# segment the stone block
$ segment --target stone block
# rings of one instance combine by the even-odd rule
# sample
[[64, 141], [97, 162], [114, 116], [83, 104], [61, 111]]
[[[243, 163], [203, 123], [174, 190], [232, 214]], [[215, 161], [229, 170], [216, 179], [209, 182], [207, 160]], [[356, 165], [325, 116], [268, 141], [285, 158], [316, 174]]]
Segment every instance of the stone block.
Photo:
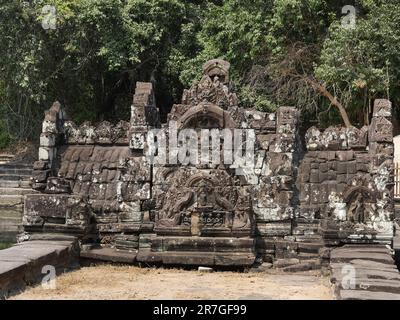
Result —
[[268, 252], [274, 252], [275, 250], [275, 243], [274, 239], [268, 238], [257, 238], [256, 243], [256, 249], [257, 251]]
[[352, 160], [354, 156], [354, 152], [350, 150], [351, 151], [338, 151], [336, 152], [336, 156], [339, 161], [348, 161]]
[[300, 260], [296, 258], [290, 258], [286, 259], [278, 259], [275, 261], [274, 262], [274, 267], [277, 268], [284, 268], [286, 267], [295, 265], [300, 263]]
[[347, 181], [347, 175], [345, 174], [338, 174], [336, 177], [336, 181], [339, 183], [346, 183]]
[[278, 205], [282, 207], [286, 207], [290, 206], [291, 201], [293, 194], [293, 192], [289, 191], [282, 191], [278, 193], [277, 201]]
[[323, 182], [329, 180], [328, 176], [328, 172], [321, 172], [320, 170], [319, 174], [319, 178], [318, 182], [322, 183]]
[[358, 163], [357, 162], [356, 167], [357, 172], [369, 172], [369, 165], [364, 163]]
[[331, 181], [335, 181], [336, 179], [337, 175], [336, 171], [332, 170], [329, 170], [327, 180]]
[[126, 183], [124, 182], [118, 192], [120, 192], [120, 196], [123, 201], [130, 202], [139, 200], [143, 200], [150, 199], [151, 190], [150, 189], [150, 183]]
[[311, 204], [319, 204], [320, 202], [321, 189], [321, 185], [319, 184], [312, 184], [311, 187], [310, 200]]
[[48, 177], [49, 177], [51, 171], [49, 170], [34, 170], [32, 176], [32, 180], [36, 183], [41, 183], [46, 182]]
[[369, 142], [392, 142], [393, 140], [393, 125], [391, 121], [383, 117], [374, 117], [371, 122], [371, 123], [369, 130], [368, 137]]
[[299, 198], [300, 202], [304, 204], [308, 204], [310, 201], [310, 187], [311, 185], [307, 183], [302, 183], [300, 186], [300, 193]]
[[68, 203], [69, 195], [45, 195], [38, 194], [34, 195], [27, 195], [25, 199], [25, 218], [29, 219], [35, 217], [49, 217], [66, 219], [66, 208]]
[[321, 184], [320, 187], [319, 191], [320, 193], [319, 198], [320, 202], [326, 203], [327, 201], [328, 203], [328, 198], [330, 193], [329, 192], [329, 184]]
[[319, 166], [319, 168], [320, 172], [325, 173], [328, 171], [328, 165], [325, 161], [324, 163], [320, 163]]
[[56, 144], [56, 136], [55, 134], [47, 133], [42, 133], [40, 136], [40, 146], [43, 147], [54, 147]]
[[[260, 201], [259, 201], [257, 207], [253, 207], [253, 209], [257, 219], [257, 221], [264, 222], [279, 221], [290, 218], [289, 216], [285, 214], [285, 208], [283, 208], [279, 206], [274, 204], [270, 204]], [[267, 206], [269, 207], [262, 207], [263, 205]], [[276, 200], [276, 199], [272, 201], [273, 202], [277, 201]]]
[[357, 171], [356, 167], [356, 163], [355, 161], [351, 161], [347, 163], [347, 174], [355, 174]]
[[260, 134], [258, 135], [257, 136], [257, 141], [260, 148], [264, 150], [268, 150], [270, 146], [276, 138], [276, 134]]
[[138, 222], [138, 223], [142, 222], [143, 214], [144, 213], [140, 211], [140, 201], [139, 203], [139, 207], [138, 209], [136, 203], [138, 203], [138, 201], [134, 202], [132, 202], [124, 206], [128, 211], [121, 212], [119, 216], [121, 222]]
[[298, 256], [298, 243], [297, 243], [293, 241], [278, 240], [276, 241], [275, 242], [275, 257], [279, 259], [288, 258], [294, 258]]
[[310, 157], [310, 152], [314, 152], [315, 150], [319, 150], [323, 147], [321, 139], [321, 134], [320, 130], [315, 127], [310, 127], [307, 131], [305, 135], [306, 146], [307, 150], [309, 150], [308, 154]]
[[313, 183], [319, 183], [319, 173], [318, 169], [312, 169], [310, 175], [310, 182]]
[[289, 222], [283, 222], [281, 223], [277, 222], [275, 223], [261, 223], [257, 225], [257, 234], [262, 235], [260, 236], [271, 237], [286, 236], [291, 234], [291, 223]]
[[140, 132], [132, 132], [130, 136], [130, 148], [134, 150], [141, 150], [145, 149], [146, 137], [146, 133]]
[[347, 172], [347, 162], [338, 162], [337, 165], [337, 173], [340, 174], [346, 174]]
[[346, 132], [348, 144], [349, 148], [356, 149], [364, 149], [366, 146], [367, 142], [368, 130], [368, 126], [365, 126], [360, 129], [354, 128], [356, 127], [348, 128], [347, 127]]
[[49, 120], [44, 120], [42, 124], [42, 132], [45, 133], [57, 134], [58, 132], [57, 126], [56, 122], [48, 121]]
[[331, 161], [335, 160], [336, 156], [336, 152], [334, 151], [327, 151], [327, 160], [330, 161]]
[[44, 170], [49, 169], [49, 162], [47, 161], [35, 161], [33, 167], [34, 170]]
[[292, 175], [293, 166], [292, 165], [292, 154], [290, 153], [279, 153], [269, 152], [267, 156], [269, 168], [271, 172], [271, 175], [288, 175], [288, 176]]
[[389, 100], [385, 99], [377, 99], [374, 101], [373, 116], [374, 117], [385, 117], [390, 118], [392, 115], [392, 104]]
[[55, 156], [55, 149], [53, 148], [43, 147], [39, 147], [39, 161], [45, 161], [52, 162]]
[[286, 135], [278, 135], [277, 139], [275, 141], [274, 147], [275, 147], [273, 151], [283, 153], [289, 153], [294, 152], [295, 144], [295, 135], [293, 134], [288, 135], [284, 134]]
[[280, 107], [277, 112], [277, 125], [278, 127], [289, 124], [290, 125], [294, 125], [297, 121], [298, 115], [298, 111], [296, 108], [290, 107]]
[[319, 168], [319, 163], [317, 162], [313, 162], [310, 164], [310, 168], [316, 170], [320, 169]]

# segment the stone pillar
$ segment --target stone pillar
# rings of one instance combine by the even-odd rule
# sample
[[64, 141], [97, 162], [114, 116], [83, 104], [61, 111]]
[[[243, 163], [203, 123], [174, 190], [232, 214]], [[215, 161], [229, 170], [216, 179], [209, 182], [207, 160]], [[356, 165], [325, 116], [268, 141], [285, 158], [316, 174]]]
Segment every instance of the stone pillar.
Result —
[[45, 112], [45, 118], [42, 124], [42, 132], [40, 136], [39, 156], [39, 160], [34, 163], [34, 168], [32, 180], [33, 184], [32, 187], [37, 190], [45, 190], [47, 179], [50, 175], [53, 168], [57, 153], [57, 145], [63, 132], [64, 113], [61, 108], [61, 105], [57, 100], [48, 111]]
[[146, 135], [149, 129], [159, 127], [159, 114], [155, 102], [153, 87], [152, 83], [137, 82], [133, 103], [131, 107], [130, 149], [133, 151], [143, 151], [145, 147]]
[[392, 105], [389, 100], [381, 99], [377, 99], [374, 103], [373, 117], [371, 123], [368, 134], [369, 146], [369, 153], [371, 160], [371, 175], [374, 182], [377, 195], [377, 202], [376, 217], [374, 217], [374, 228], [379, 230], [380, 236], [390, 241], [393, 236], [394, 199], [394, 164], [393, 160], [394, 156], [392, 113]]

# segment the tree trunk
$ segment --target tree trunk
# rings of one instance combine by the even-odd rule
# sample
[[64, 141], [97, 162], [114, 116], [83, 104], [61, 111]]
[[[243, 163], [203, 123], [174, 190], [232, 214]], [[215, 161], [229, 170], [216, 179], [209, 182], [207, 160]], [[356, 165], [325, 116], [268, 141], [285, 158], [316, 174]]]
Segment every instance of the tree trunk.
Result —
[[352, 126], [345, 108], [337, 99], [337, 98], [332, 95], [326, 88], [326, 87], [322, 85], [318, 82], [310, 78], [307, 78], [306, 81], [311, 84], [312, 87], [318, 91], [324, 96], [330, 100], [331, 104], [335, 106], [339, 111], [344, 123], [347, 128], [352, 127]]

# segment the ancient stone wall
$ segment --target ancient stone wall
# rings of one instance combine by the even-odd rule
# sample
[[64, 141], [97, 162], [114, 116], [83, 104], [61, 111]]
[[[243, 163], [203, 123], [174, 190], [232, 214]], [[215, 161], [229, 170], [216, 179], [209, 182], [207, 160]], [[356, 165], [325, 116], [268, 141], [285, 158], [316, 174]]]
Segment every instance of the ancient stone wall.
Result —
[[[209, 159], [198, 164], [190, 163], [182, 167], [182, 163], [165, 164], [163, 160], [154, 165], [153, 194], [156, 203], [153, 212], [155, 219], [155, 234], [166, 242], [169, 236], [202, 237], [211, 237], [222, 238], [219, 247], [211, 245], [208, 249], [202, 248], [203, 258], [198, 260], [202, 263], [212, 261], [212, 253], [225, 251], [225, 256], [240, 251], [244, 253], [237, 260], [244, 264], [251, 264], [257, 255], [266, 255], [265, 240], [270, 241], [274, 251], [275, 246], [273, 237], [283, 237], [291, 234], [293, 212], [294, 179], [296, 162], [298, 111], [293, 107], [280, 107], [277, 113], [267, 113], [251, 109], [240, 108], [236, 96], [230, 87], [226, 69], [216, 67], [224, 64], [220, 61], [214, 61], [205, 66], [205, 73], [202, 79], [183, 95], [182, 104], [174, 105], [168, 117], [168, 123], [162, 128], [166, 131], [174, 123], [178, 130], [195, 130], [193, 134], [199, 137], [206, 132], [215, 132], [224, 151], [226, 139], [235, 140], [234, 134], [239, 132], [243, 140], [243, 154], [255, 153], [250, 165], [232, 160], [231, 164], [222, 159], [216, 165]], [[175, 245], [173, 251], [168, 253], [168, 258], [161, 257], [162, 262], [176, 255], [176, 263], [180, 262], [177, 251], [184, 250]], [[238, 238], [237, 249], [223, 249], [224, 240], [225, 245]], [[213, 154], [212, 143], [206, 147], [208, 155]], [[219, 140], [221, 135], [227, 132], [232, 133], [224, 140]], [[166, 149], [169, 157], [174, 150]], [[196, 238], [197, 247], [201, 238]], [[165, 154], [158, 155], [165, 160]], [[165, 135], [171, 139], [171, 133]], [[246, 241], [247, 237], [254, 241]], [[163, 247], [156, 250], [163, 251]], [[230, 257], [230, 264], [234, 258]]]
[[320, 229], [326, 244], [337, 244], [345, 242], [378, 242], [391, 243], [393, 234], [393, 139], [391, 117], [391, 103], [386, 100], [376, 100], [371, 125], [359, 129], [355, 128], [331, 127], [323, 131], [314, 127], [309, 129], [305, 135], [307, 152], [301, 161], [297, 183], [300, 192], [299, 217], [310, 222], [316, 220], [321, 224]]
[[[184, 92], [181, 103], [173, 106], [166, 123], [161, 125], [151, 83], [138, 83], [135, 91], [130, 122], [90, 124], [77, 125], [67, 119], [58, 102], [45, 114], [38, 161], [34, 165], [33, 187], [42, 193], [26, 196], [24, 217], [25, 239], [36, 233], [75, 234], [84, 243], [101, 245], [127, 254], [124, 260], [155, 263], [176, 264], [247, 266], [262, 260], [281, 266], [317, 258], [321, 248], [348, 242], [371, 242], [390, 243], [393, 236], [393, 151], [390, 101], [376, 100], [371, 125], [360, 129], [333, 127], [323, 130], [312, 127], [306, 133], [304, 150], [299, 135], [299, 111], [292, 107], [281, 107], [274, 113], [242, 108], [229, 80], [229, 62], [217, 59], [204, 64], [202, 79]], [[189, 151], [187, 145], [201, 148]], [[97, 251], [96, 255], [105, 256]]]
[[105, 121], [95, 126], [88, 122], [78, 125], [67, 119], [60, 107], [59, 103], [55, 103], [46, 113], [40, 142], [39, 159], [34, 165], [32, 181], [33, 188], [41, 192], [41, 194], [27, 196], [25, 202], [24, 227], [26, 232], [22, 238], [28, 239], [32, 233], [64, 233], [78, 235], [83, 242], [94, 242], [98, 241], [102, 244], [115, 245], [119, 235], [125, 232], [138, 232], [146, 227], [144, 211], [142, 209], [150, 198], [151, 169], [143, 154], [144, 134], [148, 129], [156, 125], [158, 120], [151, 84], [138, 83], [132, 107], [132, 118], [130, 122], [121, 121], [115, 125]]

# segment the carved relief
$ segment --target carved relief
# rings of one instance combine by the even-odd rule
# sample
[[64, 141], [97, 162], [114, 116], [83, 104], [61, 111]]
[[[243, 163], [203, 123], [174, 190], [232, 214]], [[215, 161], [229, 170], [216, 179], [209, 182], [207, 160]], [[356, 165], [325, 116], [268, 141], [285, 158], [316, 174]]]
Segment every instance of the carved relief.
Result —
[[200, 229], [221, 227], [231, 229], [250, 228], [251, 220], [250, 216], [251, 212], [250, 197], [239, 192], [237, 188], [232, 185], [232, 181], [216, 180], [214, 175], [201, 172], [197, 173], [189, 178], [188, 176], [189, 172], [182, 170], [174, 176], [173, 184], [169, 188], [165, 196], [159, 193], [157, 204], [161, 209], [156, 220], [156, 227], [161, 228], [175, 227], [182, 226], [183, 227], [192, 225], [192, 216], [197, 216]]
[[225, 110], [238, 105], [238, 100], [235, 93], [230, 92], [229, 83], [229, 63], [218, 59], [207, 62], [203, 67], [204, 74], [200, 82], [194, 85], [188, 90], [183, 91], [182, 104], [195, 106], [203, 102], [209, 102], [214, 104]]

